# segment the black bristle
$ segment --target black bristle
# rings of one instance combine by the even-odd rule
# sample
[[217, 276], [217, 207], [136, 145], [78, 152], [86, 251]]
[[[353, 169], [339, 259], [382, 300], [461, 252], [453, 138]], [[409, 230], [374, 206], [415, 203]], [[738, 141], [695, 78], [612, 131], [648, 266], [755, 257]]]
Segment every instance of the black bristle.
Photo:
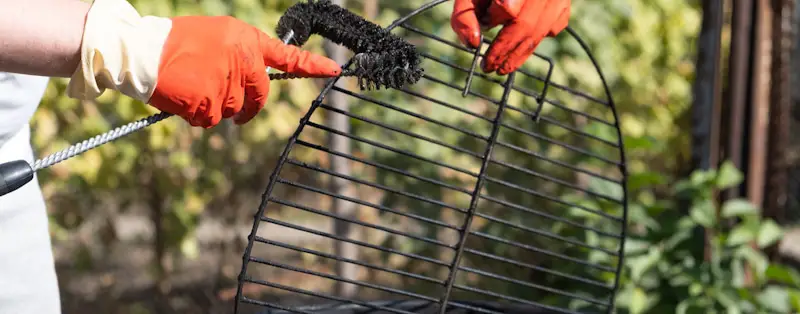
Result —
[[421, 61], [419, 53], [413, 45], [383, 28], [327, 0], [314, 1], [310, 0], [306, 2], [300, 2], [289, 8], [279, 21], [276, 32], [281, 38], [290, 30], [295, 31], [291, 43], [301, 46], [307, 41], [312, 34], [317, 34], [349, 49], [356, 53], [354, 59], [353, 70], [345, 71], [342, 76], [357, 76], [360, 89], [379, 89], [383, 86], [390, 88], [399, 88], [408, 83], [416, 83], [422, 76]]

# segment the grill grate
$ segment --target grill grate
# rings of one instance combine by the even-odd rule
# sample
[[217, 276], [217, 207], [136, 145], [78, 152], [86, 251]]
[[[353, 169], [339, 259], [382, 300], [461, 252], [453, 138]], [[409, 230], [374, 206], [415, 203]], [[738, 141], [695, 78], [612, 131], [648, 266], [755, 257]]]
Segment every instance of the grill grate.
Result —
[[[557, 80], [569, 76], [551, 59], [535, 53], [524, 69], [503, 77], [471, 71], [474, 53], [460, 46], [446, 30], [434, 30], [429, 22], [439, 16], [435, 6], [447, 1], [435, 0], [395, 22], [389, 29], [416, 45], [422, 53], [425, 72], [422, 81], [399, 90], [361, 91], [349, 79], [331, 80], [303, 118], [271, 176], [244, 255], [236, 307], [236, 313], [556, 313], [611, 312], [620, 267], [626, 218], [625, 163], [617, 117], [606, 83], [585, 45], [571, 29], [559, 38], [566, 47], [571, 39], [576, 59], [590, 57], [593, 72], [582, 73], [580, 78], [560, 85]], [[337, 131], [323, 123], [326, 115], [344, 115], [350, 120], [350, 132]], [[331, 136], [348, 137], [352, 152], [339, 152], [326, 140]], [[324, 101], [337, 92], [350, 102], [350, 110], [337, 109]], [[355, 216], [344, 216], [330, 209], [334, 202], [344, 202], [357, 208]], [[330, 168], [330, 158], [348, 159], [352, 171], [348, 175]], [[344, 257], [333, 249], [344, 242], [358, 253], [356, 260]], [[354, 265], [356, 274], [342, 275], [336, 268], [343, 263]], [[582, 86], [603, 94], [602, 98], [568, 86]], [[350, 231], [335, 230], [335, 219], [351, 227]], [[335, 193], [332, 184], [345, 184], [345, 193]], [[341, 286], [356, 286], [356, 294], [346, 294]], [[471, 84], [463, 97], [467, 79]]]

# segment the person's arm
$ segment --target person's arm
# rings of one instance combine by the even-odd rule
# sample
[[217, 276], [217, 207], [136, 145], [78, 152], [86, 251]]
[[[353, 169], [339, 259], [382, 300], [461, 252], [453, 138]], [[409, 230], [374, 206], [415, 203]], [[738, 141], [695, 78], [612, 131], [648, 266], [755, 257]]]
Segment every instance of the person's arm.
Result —
[[89, 3], [77, 0], [0, 0], [0, 49], [0, 72], [7, 72], [52, 77], [70, 77], [79, 65], [81, 42], [85, 19], [90, 7]]
[[194, 126], [213, 127], [226, 118], [234, 118], [236, 123], [246, 123], [264, 107], [269, 91], [269, 79], [265, 71], [267, 66], [308, 77], [331, 77], [341, 74], [341, 67], [331, 59], [285, 44], [248, 24], [229, 16], [184, 16], [172, 18], [140, 15], [126, 0], [94, 0], [90, 6], [78, 0], [0, 0], [0, 71], [48, 76], [70, 77], [67, 93], [70, 97], [87, 100], [95, 98], [108, 89], [115, 90], [169, 113], [179, 115]]

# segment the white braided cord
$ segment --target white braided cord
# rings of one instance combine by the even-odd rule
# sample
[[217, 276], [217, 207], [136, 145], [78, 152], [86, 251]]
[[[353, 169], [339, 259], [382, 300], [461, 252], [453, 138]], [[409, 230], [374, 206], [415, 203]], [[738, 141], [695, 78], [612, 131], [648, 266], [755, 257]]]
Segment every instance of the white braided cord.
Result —
[[162, 112], [143, 119], [121, 126], [71, 146], [65, 149], [35, 161], [32, 167], [34, 171], [46, 168], [89, 150], [97, 147], [114, 140], [151, 125], [171, 116], [172, 114]]

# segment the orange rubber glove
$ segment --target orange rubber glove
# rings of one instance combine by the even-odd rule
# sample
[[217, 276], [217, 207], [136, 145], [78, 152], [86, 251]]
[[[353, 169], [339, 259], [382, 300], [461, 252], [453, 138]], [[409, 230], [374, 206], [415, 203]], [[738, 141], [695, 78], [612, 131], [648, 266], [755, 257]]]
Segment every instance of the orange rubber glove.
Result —
[[571, 0], [455, 0], [453, 12], [451, 18], [451, 26], [458, 36], [462, 43], [473, 49], [479, 47], [481, 28], [490, 29], [498, 25], [504, 25], [484, 57], [482, 64], [483, 71], [490, 73], [495, 72], [501, 75], [505, 75], [518, 69], [530, 56], [546, 36], [555, 36], [567, 27], [570, 16]]
[[276, 38], [272, 38], [255, 28], [239, 20], [229, 17], [205, 17], [192, 16], [172, 18], [173, 27], [164, 47], [159, 69], [159, 76], [155, 91], [149, 103], [163, 111], [178, 114], [195, 126], [209, 127], [217, 124], [221, 119], [236, 116], [234, 121], [238, 124], [247, 123], [262, 109], [269, 93], [269, 80], [266, 70], [266, 66], [309, 77], [326, 77], [339, 75], [341, 67], [332, 60], [300, 50], [296, 46], [286, 45]]
[[142, 17], [126, 0], [95, 0], [87, 15], [81, 50], [81, 64], [69, 81], [68, 94], [74, 98], [89, 99], [97, 97], [106, 89], [111, 89], [150, 104], [160, 110], [180, 116], [194, 126], [209, 128], [215, 126], [223, 119], [232, 117], [237, 124], [247, 123], [264, 107], [269, 91], [269, 80], [266, 70], [267, 65], [282, 71], [310, 77], [330, 77], [339, 75], [342, 68], [332, 60], [284, 43], [237, 19], [226, 16], [188, 16], [169, 18], [149, 16]]

